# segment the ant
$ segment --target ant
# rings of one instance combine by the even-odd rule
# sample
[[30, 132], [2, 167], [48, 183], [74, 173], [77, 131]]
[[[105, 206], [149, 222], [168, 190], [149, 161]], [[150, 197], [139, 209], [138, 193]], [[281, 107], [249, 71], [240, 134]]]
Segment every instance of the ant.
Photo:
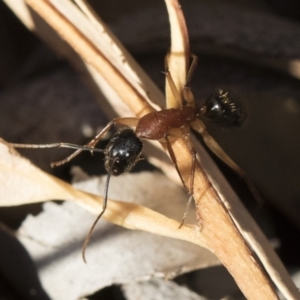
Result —
[[[40, 144], [19, 144], [11, 143], [12, 146], [18, 148], [51, 148], [55, 147], [76, 149], [76, 151], [66, 158], [60, 161], [51, 164], [52, 167], [59, 166], [68, 162], [83, 151], [100, 152], [104, 153], [105, 157], [105, 168], [108, 173], [105, 186], [105, 195], [102, 210], [94, 222], [83, 244], [82, 255], [84, 261], [86, 262], [85, 255], [85, 251], [95, 226], [106, 210], [107, 205], [109, 184], [111, 175], [117, 176], [131, 170], [138, 161], [142, 159], [141, 155], [143, 147], [142, 139], [156, 140], [164, 143], [171, 159], [183, 184], [189, 195], [188, 203], [179, 228], [183, 225], [190, 205], [193, 198], [194, 179], [194, 175], [196, 160], [196, 152], [188, 137], [191, 128], [202, 135], [204, 141], [211, 150], [222, 160], [242, 177], [243, 177], [254, 195], [257, 195], [256, 190], [242, 169], [227, 155], [213, 138], [209, 135], [204, 124], [199, 118], [203, 116], [212, 121], [223, 126], [239, 126], [243, 122], [244, 116], [241, 108], [235, 98], [230, 91], [226, 90], [218, 89], [207, 99], [203, 105], [196, 107], [193, 95], [189, 85], [191, 77], [197, 63], [197, 57], [193, 55], [192, 60], [183, 91], [183, 105], [181, 97], [167, 68], [165, 72], [166, 80], [170, 87], [172, 93], [178, 104], [178, 107], [168, 108], [146, 114], [140, 118], [129, 117], [127, 118], [116, 118], [110, 121], [90, 142], [83, 146], [66, 143]], [[190, 181], [188, 188], [183, 179], [179, 170], [174, 152], [171, 144], [172, 140], [182, 138], [184, 138], [192, 156], [192, 163], [190, 171]], [[135, 131], [129, 128], [121, 129], [113, 135], [105, 149], [94, 148], [97, 144], [112, 127], [114, 125], [123, 125], [127, 127], [135, 127]]]

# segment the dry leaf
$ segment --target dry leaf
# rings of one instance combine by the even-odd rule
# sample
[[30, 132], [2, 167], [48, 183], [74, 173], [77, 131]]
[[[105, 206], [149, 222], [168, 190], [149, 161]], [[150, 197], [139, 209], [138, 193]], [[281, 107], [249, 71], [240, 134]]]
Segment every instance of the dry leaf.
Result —
[[[84, 192], [74, 188], [63, 181], [55, 177], [44, 172], [33, 165], [27, 160], [19, 156], [16, 151], [9, 147], [4, 143], [0, 143], [0, 192], [2, 196], [0, 199], [0, 206], [10, 206], [26, 204], [56, 199], [57, 200], [72, 200], [92, 213], [97, 214], [101, 211], [103, 198], [88, 192]], [[179, 231], [178, 229], [180, 222], [166, 217], [145, 207], [132, 203], [128, 203], [109, 199], [110, 204], [105, 213], [104, 218], [114, 223], [127, 228], [143, 230], [150, 232], [191, 241], [196, 244], [201, 245], [201, 239], [194, 226], [184, 225]]]
[[[101, 220], [97, 227], [87, 250], [87, 264], [83, 263], [81, 256], [81, 249], [84, 238], [95, 218], [71, 202], [66, 202], [62, 205], [47, 202], [44, 206], [44, 212], [37, 217], [29, 216], [18, 231], [20, 239], [35, 262], [43, 286], [52, 299], [76, 299], [94, 292], [106, 286], [117, 284], [129, 283], [154, 277], [171, 278], [194, 269], [220, 264], [216, 257], [206, 250], [190, 243], [150, 234], [139, 231], [129, 231]], [[111, 186], [110, 194], [117, 198], [123, 196], [134, 202], [147, 202], [153, 208], [175, 217], [182, 214], [185, 204], [182, 199], [184, 192], [161, 174], [144, 172], [137, 174], [128, 174], [114, 179]], [[75, 174], [75, 187], [87, 190], [94, 193], [103, 192], [105, 177], [90, 177], [77, 170]], [[144, 185], [149, 181], [156, 188], [150, 190]]]
[[180, 286], [173, 282], [168, 281], [159, 279], [153, 279], [146, 282], [139, 282], [123, 285], [122, 289], [125, 293], [126, 299], [129, 300], [139, 299], [140, 300], [149, 300], [153, 299], [153, 295], [155, 295], [155, 300], [171, 300], [175, 299], [196, 300], [204, 300], [208, 298], [202, 297], [184, 287], [185, 286]]

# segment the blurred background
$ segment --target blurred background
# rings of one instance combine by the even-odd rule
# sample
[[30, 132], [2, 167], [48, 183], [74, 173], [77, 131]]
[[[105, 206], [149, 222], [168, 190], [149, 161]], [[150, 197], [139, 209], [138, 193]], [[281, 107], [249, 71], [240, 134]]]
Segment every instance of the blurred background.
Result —
[[[257, 204], [241, 179], [221, 162], [216, 160], [226, 177], [257, 220], [266, 234], [275, 243], [279, 255], [291, 273], [298, 273], [300, 265], [300, 143], [299, 139], [300, 117], [300, 1], [238, 0], [184, 0], [182, 4], [190, 35], [191, 51], [199, 57], [199, 63], [192, 81], [192, 89], [199, 105], [217, 88], [228, 88], [238, 97], [247, 117], [242, 127], [230, 129], [207, 123], [209, 131], [226, 151], [244, 170], [257, 186], [265, 201], [264, 207], [258, 209]], [[95, 132], [108, 121], [80, 77], [68, 63], [54, 53], [40, 40], [25, 28], [1, 0], [0, 8], [0, 136], [9, 142], [28, 143], [48, 143], [61, 141], [82, 144]], [[98, 13], [160, 88], [164, 90], [164, 57], [169, 47], [169, 26], [164, 2], [160, 0], [145, 1], [129, 0], [89, 1]], [[176, 280], [210, 299], [219, 299], [229, 291], [216, 291], [202, 278], [210, 278], [209, 272], [222, 273], [227, 279], [223, 281], [228, 290], [236, 288], [229, 275], [222, 268], [211, 268], [182, 276]], [[26, 156], [43, 169], [67, 180], [69, 176], [70, 164], [58, 169], [51, 169], [48, 164], [63, 157], [62, 150], [51, 149], [43, 151], [22, 151]], [[0, 208], [0, 221], [11, 229], [17, 229], [28, 213], [39, 213], [40, 205], [24, 207]], [[7, 281], [6, 275], [2, 273], [3, 284], [0, 288], [0, 299], [20, 299], [20, 294]], [[86, 159], [89, 154], [78, 157], [74, 164], [84, 164], [83, 168], [91, 174], [105, 173], [103, 168]], [[122, 292], [117, 287], [106, 289], [92, 299], [122, 299]], [[206, 285], [206, 291], [198, 287]], [[236, 297], [241, 297], [237, 290]]]

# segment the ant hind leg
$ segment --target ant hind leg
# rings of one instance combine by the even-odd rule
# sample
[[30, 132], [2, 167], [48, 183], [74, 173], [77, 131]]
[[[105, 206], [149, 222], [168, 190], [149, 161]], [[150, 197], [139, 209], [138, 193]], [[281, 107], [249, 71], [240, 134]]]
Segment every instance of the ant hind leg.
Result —
[[201, 134], [203, 139], [205, 143], [216, 156], [220, 159], [238, 174], [246, 183], [249, 189], [260, 206], [264, 203], [264, 202], [260, 194], [255, 186], [251, 180], [243, 170], [243, 169], [234, 162], [221, 147], [212, 136], [208, 133], [204, 124], [198, 119], [197, 120], [192, 123], [191, 122], [191, 127], [196, 131]]

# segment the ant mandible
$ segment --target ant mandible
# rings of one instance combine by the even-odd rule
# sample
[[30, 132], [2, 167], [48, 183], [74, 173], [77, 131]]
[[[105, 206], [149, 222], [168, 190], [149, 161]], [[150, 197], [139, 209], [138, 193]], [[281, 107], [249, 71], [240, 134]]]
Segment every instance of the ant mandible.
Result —
[[[195, 107], [194, 97], [189, 85], [193, 72], [197, 63], [197, 57], [193, 55], [183, 92], [183, 104], [179, 93], [167, 68], [165, 72], [166, 78], [175, 99], [179, 107], [168, 108], [146, 114], [140, 118], [129, 117], [127, 118], [116, 118], [109, 122], [90, 142], [83, 146], [66, 143], [40, 144], [21, 144], [11, 143], [12, 146], [18, 148], [51, 148], [55, 147], [77, 149], [74, 153], [62, 160], [51, 164], [52, 167], [59, 166], [68, 162], [83, 151], [100, 152], [104, 153], [105, 157], [105, 168], [108, 173], [105, 186], [105, 195], [102, 210], [94, 222], [84, 242], [82, 252], [83, 259], [86, 263], [85, 255], [85, 251], [93, 231], [97, 223], [104, 213], [107, 206], [109, 184], [111, 175], [116, 176], [130, 171], [141, 157], [143, 146], [142, 140], [145, 139], [163, 142], [185, 188], [190, 196], [187, 205], [182, 221], [179, 227], [183, 225], [190, 205], [193, 198], [194, 186], [194, 175], [196, 159], [196, 152], [188, 137], [191, 128], [202, 135], [203, 139], [210, 149], [223, 161], [245, 179], [251, 190], [256, 195], [256, 190], [241, 168], [227, 155], [213, 138], [209, 135], [204, 124], [199, 118], [203, 116], [223, 126], [239, 126], [243, 120], [243, 113], [236, 100], [229, 91], [220, 89], [214, 92], [206, 101], [202, 106]], [[192, 156], [192, 162], [190, 172], [190, 176], [189, 187], [187, 187], [183, 179], [179, 170], [174, 152], [172, 148], [171, 141], [180, 138], [184, 138]], [[122, 129], [113, 135], [105, 149], [94, 148], [97, 144], [110, 129], [114, 125], [124, 125], [128, 127], [135, 127], [135, 131], [129, 128]]]

